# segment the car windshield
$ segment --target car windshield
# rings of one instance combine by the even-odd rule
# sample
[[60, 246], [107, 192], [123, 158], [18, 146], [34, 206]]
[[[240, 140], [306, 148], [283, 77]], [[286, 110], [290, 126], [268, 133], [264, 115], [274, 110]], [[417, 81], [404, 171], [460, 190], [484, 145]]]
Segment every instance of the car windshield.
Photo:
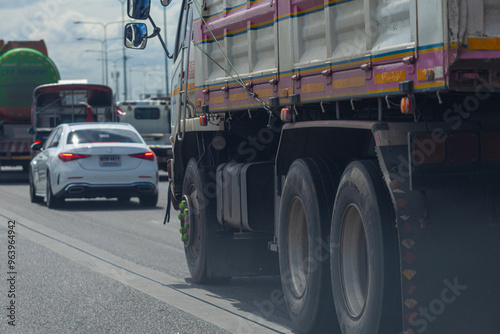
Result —
[[83, 129], [79, 130], [75, 130], [69, 133], [67, 139], [67, 144], [97, 143], [140, 143], [142, 142], [140, 138], [137, 134], [132, 131], [123, 129]]

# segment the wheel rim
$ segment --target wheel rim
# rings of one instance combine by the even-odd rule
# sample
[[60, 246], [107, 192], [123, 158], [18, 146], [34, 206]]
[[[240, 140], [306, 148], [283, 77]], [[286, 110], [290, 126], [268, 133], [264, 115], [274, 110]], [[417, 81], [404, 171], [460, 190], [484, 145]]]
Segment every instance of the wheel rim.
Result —
[[189, 216], [188, 220], [189, 228], [188, 234], [189, 236], [187, 242], [185, 242], [185, 246], [188, 252], [195, 258], [199, 258], [201, 244], [200, 237], [200, 229], [199, 225], [200, 223], [198, 214], [194, 214], [199, 208], [197, 200], [197, 191], [194, 185], [191, 185], [189, 192], [187, 203]]
[[[184, 211], [181, 222], [181, 227], [183, 234], [183, 238], [184, 246], [187, 248], [191, 247], [195, 238], [194, 235], [195, 231], [199, 229], [194, 226], [196, 222], [194, 213], [196, 207], [193, 205], [193, 197], [195, 198], [197, 193], [193, 193], [194, 197], [185, 195], [183, 197], [183, 201], [185, 205]], [[186, 237], [184, 240], [184, 236]]]
[[289, 209], [287, 221], [287, 251], [290, 276], [290, 282], [292, 290], [297, 297], [303, 296], [307, 285], [307, 278], [309, 271], [307, 259], [309, 255], [308, 234], [304, 207], [301, 201], [297, 196], [291, 202]]
[[368, 258], [365, 231], [363, 223], [363, 219], [359, 209], [356, 205], [352, 204], [346, 210], [342, 219], [342, 225], [340, 245], [340, 272], [345, 302], [350, 313], [354, 317], [359, 317], [363, 311], [367, 300], [369, 276], [368, 265]]

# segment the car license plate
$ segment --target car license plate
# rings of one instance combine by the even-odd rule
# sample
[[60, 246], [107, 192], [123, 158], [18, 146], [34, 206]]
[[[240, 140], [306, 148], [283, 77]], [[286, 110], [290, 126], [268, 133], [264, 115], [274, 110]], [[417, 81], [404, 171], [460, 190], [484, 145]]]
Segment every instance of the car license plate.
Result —
[[121, 166], [120, 156], [101, 156], [100, 159], [100, 166], [105, 167]]

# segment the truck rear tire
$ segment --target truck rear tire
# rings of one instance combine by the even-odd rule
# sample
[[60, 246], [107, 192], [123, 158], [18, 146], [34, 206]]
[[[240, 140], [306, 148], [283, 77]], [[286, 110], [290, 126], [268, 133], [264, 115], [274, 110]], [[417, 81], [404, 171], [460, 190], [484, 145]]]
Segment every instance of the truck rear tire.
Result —
[[330, 246], [333, 298], [338, 320], [343, 334], [400, 333], [401, 327], [400, 290], [397, 233], [395, 226], [395, 218], [394, 209], [381, 173], [376, 162], [368, 160], [349, 163], [343, 174], [335, 202], [331, 228]]
[[280, 209], [278, 238], [279, 244], [279, 259], [281, 278], [283, 291], [290, 317], [298, 330], [303, 333], [340, 333], [333, 308], [330, 279], [328, 235], [330, 231], [331, 213], [340, 176], [340, 172], [331, 159], [313, 158], [298, 159], [292, 164], [288, 172], [282, 194]]
[[215, 210], [211, 210], [210, 206], [214, 206], [214, 201], [207, 197], [204, 193], [204, 175], [198, 168], [196, 160], [191, 159], [186, 167], [183, 186], [183, 196], [187, 196], [189, 204], [187, 203], [188, 209], [191, 213], [192, 221], [189, 222], [190, 228], [194, 230], [190, 233], [192, 239], [185, 247], [185, 254], [187, 263], [192, 279], [197, 283], [205, 283], [208, 281], [207, 270], [207, 245], [209, 241], [209, 232], [207, 229], [208, 222], [215, 219]]

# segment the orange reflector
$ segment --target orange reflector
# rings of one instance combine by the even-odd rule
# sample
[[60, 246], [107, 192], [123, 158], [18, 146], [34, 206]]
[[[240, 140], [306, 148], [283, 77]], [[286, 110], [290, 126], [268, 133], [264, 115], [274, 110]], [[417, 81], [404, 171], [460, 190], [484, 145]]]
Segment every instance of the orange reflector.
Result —
[[484, 161], [499, 162], [500, 160], [500, 133], [495, 133], [487, 133], [483, 134], [482, 139], [482, 156]]
[[445, 162], [446, 154], [446, 148], [442, 138], [434, 136], [429, 133], [422, 133], [413, 135], [411, 148], [412, 150], [412, 159], [415, 164], [437, 164]]
[[199, 122], [200, 126], [207, 126], [207, 117], [205, 116], [199, 116]]
[[401, 103], [401, 112], [406, 115], [407, 114], [412, 114], [413, 112], [413, 102], [412, 98], [408, 97], [404, 97], [406, 98], [402, 98]]
[[449, 134], [447, 142], [447, 151], [448, 155], [447, 160], [452, 163], [468, 163], [477, 162], [479, 155], [479, 142], [478, 138], [475, 134], [467, 133], [460, 134]]
[[291, 112], [289, 108], [282, 108], [281, 113], [281, 120], [284, 122], [291, 122], [292, 120], [292, 116]]

